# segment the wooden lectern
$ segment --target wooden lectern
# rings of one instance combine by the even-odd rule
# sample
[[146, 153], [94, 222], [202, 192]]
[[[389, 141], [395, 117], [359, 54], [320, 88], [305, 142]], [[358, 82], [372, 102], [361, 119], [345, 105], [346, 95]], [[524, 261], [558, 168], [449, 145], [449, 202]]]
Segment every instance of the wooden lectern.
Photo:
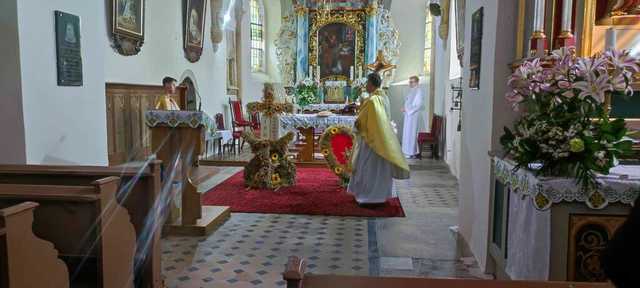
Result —
[[202, 153], [205, 133], [212, 121], [205, 113], [194, 111], [165, 111], [153, 110], [146, 112], [146, 123], [151, 128], [152, 142], [152, 148], [157, 158], [163, 162], [162, 170], [163, 180], [163, 187], [171, 187], [162, 190], [169, 195], [160, 197], [171, 200], [169, 216], [163, 230], [163, 234], [173, 235], [202, 236], [206, 235], [229, 218], [230, 214], [230, 206], [202, 206], [201, 196], [192, 180], [191, 176], [198, 164], [198, 155]]

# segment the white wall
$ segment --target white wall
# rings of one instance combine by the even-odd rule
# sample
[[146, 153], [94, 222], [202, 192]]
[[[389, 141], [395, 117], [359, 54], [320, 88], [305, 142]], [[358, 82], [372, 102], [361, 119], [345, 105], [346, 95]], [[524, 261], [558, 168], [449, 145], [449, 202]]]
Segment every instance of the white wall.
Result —
[[275, 83], [281, 82], [281, 74], [277, 66], [276, 48], [274, 42], [277, 38], [281, 23], [281, 10], [280, 1], [270, 0], [262, 0], [265, 7], [266, 32], [265, 37], [266, 71], [255, 73], [251, 72], [250, 53], [250, 17], [248, 0], [245, 2], [245, 12], [242, 19], [241, 32], [242, 37], [241, 42], [242, 51], [240, 64], [241, 68], [241, 91], [243, 104], [255, 101], [259, 101], [262, 97], [263, 84], [268, 82]]
[[498, 139], [504, 125], [509, 125], [514, 116], [504, 99], [506, 79], [509, 73], [508, 63], [514, 59], [515, 49], [516, 5], [517, 1], [476, 0], [478, 1], [467, 1], [465, 28], [465, 63], [468, 63], [471, 37], [471, 16], [479, 7], [484, 7], [484, 14], [480, 89], [472, 90], [468, 88], [469, 70], [465, 66], [463, 72], [463, 88], [464, 86], [461, 159], [459, 200], [460, 198], [459, 212], [460, 232], [468, 242], [481, 267], [487, 268], [491, 197], [490, 184], [490, 159], [487, 153], [500, 148]]
[[[30, 164], [69, 164], [106, 165], [108, 161], [107, 156], [107, 144], [104, 75], [104, 50], [107, 45], [105, 34], [105, 11], [104, 2], [63, 0], [18, 0], [18, 7], [23, 111], [26, 141], [26, 162]], [[81, 18], [81, 47], [84, 85], [80, 87], [58, 87], [57, 82], [54, 19], [54, 10], [58, 10], [76, 15]]]
[[[424, 0], [402, 0], [392, 2], [390, 12], [394, 23], [399, 32], [399, 40], [401, 44], [400, 51], [400, 56], [395, 73], [394, 83], [406, 80], [410, 77], [416, 75], [424, 75], [424, 43], [425, 25], [426, 17], [425, 13], [426, 5]], [[404, 118], [401, 110], [404, 104], [404, 97], [409, 91], [409, 86], [391, 86], [388, 92], [390, 98], [391, 116], [392, 120], [397, 124], [398, 130], [398, 137], [401, 138]], [[427, 88], [429, 80], [425, 80], [420, 87], [424, 93], [424, 110], [421, 114], [419, 129], [425, 132], [427, 125], [427, 118], [429, 106], [429, 92]]]
[[22, 92], [21, 85], [19, 40], [18, 33], [17, 0], [4, 0], [0, 2], [0, 34], [4, 38], [0, 43], [0, 64], [0, 98], [2, 102], [0, 106], [0, 133], [2, 133], [0, 144], [0, 163], [11, 164], [22, 164], [26, 162], [24, 124], [22, 104]]
[[[202, 99], [202, 109], [211, 116], [223, 112], [228, 100], [226, 93], [226, 54], [224, 41], [220, 43], [217, 52], [214, 51], [210, 35], [211, 27], [211, 4], [207, 1], [207, 14], [205, 19], [204, 46], [202, 55], [199, 61], [191, 64], [184, 56], [183, 43], [182, 1], [168, 0], [156, 0], [152, 1], [146, 1], [145, 42], [139, 54], [134, 56], [122, 56], [113, 49], [108, 47], [104, 48], [105, 82], [117, 83], [161, 85], [162, 77], [171, 76], [181, 81], [188, 76], [192, 79]], [[107, 39], [109, 26], [99, 34], [102, 38]], [[100, 6], [101, 2], [93, 6]]]

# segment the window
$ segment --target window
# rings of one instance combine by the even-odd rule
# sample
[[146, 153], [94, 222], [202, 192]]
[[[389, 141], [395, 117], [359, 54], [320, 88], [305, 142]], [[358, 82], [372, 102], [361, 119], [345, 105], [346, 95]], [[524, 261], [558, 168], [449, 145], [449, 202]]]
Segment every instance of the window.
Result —
[[426, 14], [425, 32], [424, 59], [424, 72], [426, 77], [430, 77], [432, 68], [432, 50], [433, 28], [433, 18], [428, 8]]
[[251, 62], [252, 72], [264, 72], [265, 68], [265, 51], [264, 28], [264, 8], [258, 0], [250, 0], [250, 26], [251, 48]]

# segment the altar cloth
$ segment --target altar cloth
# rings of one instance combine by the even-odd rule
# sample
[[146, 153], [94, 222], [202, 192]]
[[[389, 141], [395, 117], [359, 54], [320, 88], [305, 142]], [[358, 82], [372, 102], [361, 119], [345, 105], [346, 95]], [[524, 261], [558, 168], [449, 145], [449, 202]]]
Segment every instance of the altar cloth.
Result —
[[295, 114], [293, 115], [284, 115], [280, 117], [280, 128], [285, 131], [291, 131], [300, 128], [313, 128], [323, 130], [335, 125], [343, 125], [349, 127], [353, 127], [355, 122], [356, 118], [355, 116], [348, 116], [336, 115], [324, 117], [320, 117], [314, 114]]

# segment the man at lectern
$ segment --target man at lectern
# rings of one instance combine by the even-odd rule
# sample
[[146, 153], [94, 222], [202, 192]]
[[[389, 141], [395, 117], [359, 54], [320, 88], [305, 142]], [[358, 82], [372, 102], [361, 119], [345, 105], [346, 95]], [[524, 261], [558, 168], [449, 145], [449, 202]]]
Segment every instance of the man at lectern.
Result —
[[176, 90], [176, 86], [177, 80], [171, 77], [163, 77], [162, 83], [164, 88], [165, 94], [161, 96], [156, 104], [155, 109], [158, 110], [180, 110], [179, 106], [171, 96], [171, 95], [175, 94]]

